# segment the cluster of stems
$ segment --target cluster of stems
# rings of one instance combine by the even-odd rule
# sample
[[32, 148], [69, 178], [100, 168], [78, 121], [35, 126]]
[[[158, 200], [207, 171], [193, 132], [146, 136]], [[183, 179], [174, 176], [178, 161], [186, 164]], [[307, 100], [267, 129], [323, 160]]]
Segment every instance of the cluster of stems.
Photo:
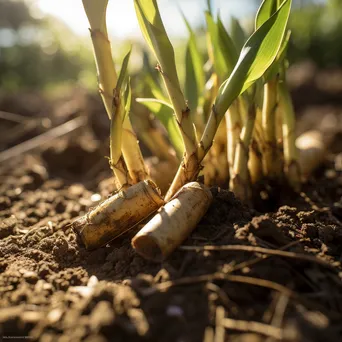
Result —
[[[197, 107], [189, 108], [188, 102], [182, 90], [176, 67], [174, 51], [163, 24], [156, 0], [133, 0], [142, 32], [157, 61], [157, 69], [162, 77], [176, 124], [184, 147], [184, 153], [178, 169], [165, 196], [165, 201], [169, 201], [184, 184], [196, 180], [205, 165], [208, 170], [203, 172], [211, 175], [211, 182], [215, 176], [230, 179], [229, 186], [241, 200], [248, 200], [251, 195], [252, 183], [264, 176], [272, 179], [281, 177], [285, 174], [292, 186], [299, 187], [299, 175], [294, 130], [294, 115], [290, 97], [286, 85], [285, 77], [280, 77], [280, 72], [264, 82], [255, 83], [247, 95], [242, 94], [248, 66], [237, 67], [239, 52], [219, 18], [216, 24], [211, 11], [206, 14], [208, 26], [208, 53], [212, 66], [210, 76], [204, 89], [199, 89]], [[90, 0], [83, 0], [90, 24], [90, 29], [98, 72], [99, 90], [111, 123], [110, 162], [118, 187], [125, 187], [149, 178], [148, 172], [127, 112], [129, 111], [125, 92], [128, 85], [124, 71], [118, 79], [114, 66], [106, 25], [105, 16], [107, 1], [101, 0], [103, 8], [94, 15], [94, 6]], [[140, 137], [161, 160], [168, 161], [174, 165], [177, 159], [171, 151], [163, 134], [143, 123]], [[278, 10], [280, 16], [281, 4], [271, 0], [265, 0], [259, 12], [265, 7], [272, 5], [273, 11]], [[276, 135], [278, 123], [282, 126], [281, 140]], [[225, 50], [220, 50], [219, 39], [228, 45]], [[190, 47], [194, 48], [194, 35], [190, 30], [191, 36]], [[191, 49], [189, 55], [193, 60], [194, 69], [196, 60]], [[203, 76], [196, 86], [204, 85]], [[219, 88], [218, 84], [228, 77], [227, 81]], [[225, 153], [225, 162], [217, 163]], [[282, 7], [289, 6], [290, 0], [286, 0]], [[122, 66], [127, 68], [128, 56]], [[285, 26], [280, 38], [284, 40]], [[268, 33], [265, 28], [264, 38]], [[284, 157], [280, 157], [283, 149]], [[263, 24], [260, 30], [268, 23]]]
[[89, 20], [90, 28], [90, 33], [92, 40], [98, 76], [98, 87], [107, 113], [110, 120], [110, 157], [109, 162], [115, 176], [116, 184], [118, 188], [126, 187], [148, 178], [148, 174], [145, 167], [142, 154], [138, 144], [136, 135], [134, 131], [128, 114], [126, 111], [126, 104], [123, 97], [123, 89], [117, 88], [118, 79], [113, 60], [110, 41], [108, 36], [106, 24], [106, 11], [108, 1], [101, 1], [97, 4], [90, 0], [83, 0], [85, 10]]
[[[131, 92], [127, 68], [130, 52], [126, 55], [118, 77], [115, 69], [106, 26], [106, 11], [108, 0], [82, 0], [89, 20], [98, 76], [99, 90], [110, 121], [110, 163], [119, 192], [76, 222], [74, 227], [83, 238], [86, 245], [95, 247], [123, 233], [162, 207], [149, 223], [133, 238], [133, 246], [144, 256], [150, 259], [161, 260], [169, 255], [188, 235], [208, 208], [212, 198], [210, 191], [203, 185], [195, 182], [202, 173], [207, 185], [226, 182], [238, 198], [247, 202], [251, 199], [253, 185], [264, 177], [274, 180], [286, 180], [296, 191], [300, 185], [300, 169], [295, 137], [295, 116], [285, 76], [285, 61], [288, 38], [286, 28], [291, 6], [291, 0], [264, 0], [257, 14], [255, 31], [246, 42], [243, 31], [236, 21], [232, 37], [228, 34], [219, 17], [216, 22], [210, 9], [206, 14], [209, 67], [204, 71], [202, 56], [196, 45], [195, 36], [186, 20], [190, 35], [186, 58], [187, 79], [183, 88], [178, 75], [173, 47], [168, 37], [160, 15], [157, 0], [133, 0], [141, 31], [157, 62], [157, 69], [163, 81], [168, 96], [163, 95], [163, 87], [153, 84], [153, 76], [147, 83], [156, 99], [147, 98], [138, 100], [159, 118], [169, 135], [169, 140], [148, 114], [137, 119], [137, 124], [141, 138], [159, 162], [145, 162], [130, 120]], [[169, 180], [166, 174], [171, 170], [175, 174], [167, 191], [163, 199], [157, 187], [151, 180]]]

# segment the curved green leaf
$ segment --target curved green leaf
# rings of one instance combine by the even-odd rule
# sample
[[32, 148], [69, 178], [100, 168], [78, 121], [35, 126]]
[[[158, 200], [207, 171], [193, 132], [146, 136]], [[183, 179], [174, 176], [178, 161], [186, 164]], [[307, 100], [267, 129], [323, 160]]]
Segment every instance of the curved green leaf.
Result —
[[236, 64], [238, 59], [238, 53], [235, 45], [232, 39], [226, 30], [219, 16], [218, 15], [217, 22], [217, 27], [219, 38], [219, 44], [228, 72], [227, 78], [230, 75]]
[[134, 0], [135, 9], [140, 27], [143, 35], [147, 43], [154, 54], [161, 68], [161, 71], [169, 93], [171, 102], [173, 103], [175, 111], [180, 118], [181, 114], [186, 107], [185, 100], [180, 87], [176, 66], [174, 50], [167, 34], [161, 18], [156, 0]]
[[238, 20], [234, 17], [232, 17], [231, 20], [230, 28], [231, 36], [235, 46], [238, 53], [240, 53], [240, 52], [246, 41], [246, 35]]
[[179, 127], [178, 127], [172, 106], [171, 106], [166, 102], [160, 100], [147, 98], [137, 98], [136, 101], [142, 104], [150, 110], [157, 118], [162, 124], [165, 128], [168, 134], [170, 140], [176, 152], [177, 156], [181, 159], [183, 155], [184, 151], [184, 147]]
[[[288, 31], [284, 38], [282, 44], [275, 61], [271, 66], [265, 73], [264, 77], [264, 81], [266, 82], [276, 77], [280, 69], [283, 62], [286, 57], [288, 45], [291, 33], [292, 32]], [[259, 9], [257, 14], [255, 23], [256, 29], [260, 27], [264, 22], [272, 16], [281, 5], [282, 0], [264, 0], [261, 5]]]
[[203, 59], [196, 42], [195, 34], [192, 29], [190, 25], [186, 19], [183, 14], [184, 20], [190, 35], [186, 50], [186, 57], [185, 64], [186, 62], [185, 87], [185, 96], [188, 101], [188, 105], [194, 114], [195, 113], [204, 87], [205, 81], [205, 74], [203, 68]]
[[291, 0], [285, 0], [276, 13], [272, 16], [253, 33], [244, 46], [242, 50], [238, 61], [229, 79], [224, 82], [220, 88], [218, 97], [215, 102], [216, 109], [220, 116], [224, 114], [234, 100], [264, 74], [266, 70], [270, 67], [275, 60], [281, 47], [283, 41], [290, 12], [291, 4]]
[[269, 19], [277, 10], [277, 0], [264, 0], [260, 6], [256, 16], [255, 25], [255, 29], [257, 29]]
[[288, 30], [286, 36], [285, 36], [280, 49], [278, 53], [277, 57], [275, 61], [271, 66], [265, 73], [264, 78], [265, 82], [276, 77], [280, 72], [280, 70], [284, 64], [285, 59], [286, 59], [289, 42], [291, 36], [291, 32], [292, 31]]
[[124, 119], [127, 115], [129, 115], [131, 108], [132, 98], [132, 94], [130, 78], [128, 78], [125, 91], [123, 95], [125, 106], [125, 115]]
[[123, 59], [122, 65], [118, 79], [116, 86], [116, 91], [118, 91], [119, 92], [126, 81], [127, 79], [128, 74], [127, 71], [129, 61], [131, 53], [131, 49], [130, 49]]
[[[162, 100], [166, 102], [168, 102], [168, 98], [165, 96], [161, 87], [153, 77], [149, 74], [148, 74], [146, 75], [145, 76], [145, 81], [147, 85], [148, 85], [153, 96], [157, 99]], [[171, 107], [171, 104], [170, 105]]]
[[227, 77], [228, 73], [228, 70], [223, 53], [222, 53], [219, 34], [219, 30], [217, 25], [214, 20], [210, 12], [206, 12], [205, 14], [207, 26], [207, 30], [209, 35], [209, 43], [210, 45], [209, 50], [211, 49], [213, 53], [213, 63], [215, 71], [220, 79]]
[[212, 8], [212, 0], [207, 0], [208, 13], [209, 12], [211, 15], [213, 13]]

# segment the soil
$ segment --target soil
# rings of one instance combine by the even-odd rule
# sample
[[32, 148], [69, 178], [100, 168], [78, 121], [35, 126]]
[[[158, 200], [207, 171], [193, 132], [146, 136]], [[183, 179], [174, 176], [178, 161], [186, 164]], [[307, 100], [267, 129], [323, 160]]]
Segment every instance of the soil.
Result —
[[[49, 143], [39, 151], [14, 158], [0, 166], [0, 333], [3, 340], [80, 341], [206, 341], [236, 341], [243, 342], [272, 341], [310, 342], [315, 341], [342, 341], [342, 138], [337, 135], [323, 164], [299, 193], [291, 192], [287, 187], [279, 188], [252, 209], [240, 203], [230, 191], [213, 187], [214, 202], [191, 236], [164, 263], [153, 263], [145, 260], [135, 253], [130, 244], [133, 232], [94, 251], [87, 251], [70, 228], [70, 222], [96, 204], [110, 193], [110, 182], [100, 186], [99, 181], [110, 175], [103, 147], [93, 126], [89, 125], [79, 132]], [[16, 143], [24, 141], [27, 137], [18, 137]]]

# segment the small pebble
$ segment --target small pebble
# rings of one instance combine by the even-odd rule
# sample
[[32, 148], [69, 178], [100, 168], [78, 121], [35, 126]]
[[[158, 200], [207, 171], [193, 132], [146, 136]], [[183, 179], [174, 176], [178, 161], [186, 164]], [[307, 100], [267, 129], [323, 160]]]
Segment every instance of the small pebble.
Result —
[[77, 294], [81, 296], [82, 297], [90, 297], [93, 293], [94, 292], [93, 288], [86, 286], [72, 286], [68, 288], [68, 292], [75, 294]]
[[84, 189], [83, 185], [77, 184], [73, 184], [75, 185], [71, 185], [68, 190], [69, 190], [69, 193], [73, 196], [80, 197], [85, 191], [85, 187]]
[[338, 154], [335, 158], [335, 167], [336, 171], [342, 171], [342, 153]]
[[336, 171], [332, 169], [329, 169], [325, 171], [325, 177], [328, 179], [333, 179], [337, 177], [337, 175]]
[[97, 329], [102, 326], [106, 326], [111, 325], [115, 318], [115, 314], [113, 310], [112, 306], [109, 302], [105, 301], [101, 301], [99, 302], [98, 302], [93, 310], [90, 315], [91, 328], [93, 329]]
[[23, 322], [32, 323], [37, 323], [42, 319], [44, 315], [42, 312], [34, 311], [29, 311], [27, 312], [23, 312], [21, 315], [21, 319]]
[[16, 226], [17, 222], [17, 220], [15, 216], [13, 214], [12, 216], [8, 218], [1, 221], [0, 222], [0, 239], [4, 238], [12, 234], [13, 234], [15, 226]]
[[101, 195], [97, 193], [93, 194], [91, 197], [91, 201], [93, 202], [97, 202], [101, 200]]
[[35, 284], [38, 280], [38, 276], [35, 272], [31, 271], [26, 271], [23, 275], [24, 278], [27, 282], [31, 284]]
[[94, 275], [92, 275], [89, 279], [87, 285], [89, 287], [94, 287], [96, 286], [98, 282], [98, 278]]
[[48, 313], [47, 318], [48, 322], [51, 324], [58, 322], [61, 319], [63, 312], [62, 310], [57, 308], [52, 310]]
[[4, 210], [10, 207], [11, 205], [11, 201], [8, 197], [4, 196], [0, 196], [0, 210]]

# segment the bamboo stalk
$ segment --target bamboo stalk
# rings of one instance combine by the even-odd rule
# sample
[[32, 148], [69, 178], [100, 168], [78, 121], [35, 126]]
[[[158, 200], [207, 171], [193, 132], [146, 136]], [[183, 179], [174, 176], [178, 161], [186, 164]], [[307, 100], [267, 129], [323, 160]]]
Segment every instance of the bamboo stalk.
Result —
[[158, 262], [162, 261], [170, 255], [172, 251], [176, 249], [189, 235], [206, 212], [212, 201], [212, 195], [209, 189], [203, 185], [196, 182], [192, 182], [183, 186], [170, 202], [166, 203], [159, 211], [137, 234], [132, 241], [132, 245], [138, 253], [147, 259]]
[[[148, 178], [143, 162], [140, 149], [135, 136], [127, 132], [133, 132], [128, 115], [125, 115], [125, 111], [120, 92], [116, 90], [116, 85], [118, 80], [113, 61], [111, 46], [107, 33], [106, 20], [106, 12], [108, 0], [102, 0], [97, 4], [90, 0], [83, 0], [84, 8], [88, 18], [90, 26], [90, 32], [92, 40], [97, 71], [99, 91], [101, 95], [106, 111], [111, 122], [111, 134], [110, 151], [111, 157], [110, 164], [113, 171], [120, 186], [124, 186], [133, 182]], [[122, 158], [122, 154], [121, 149], [125, 151], [124, 156], [125, 162]], [[122, 125], [125, 125], [125, 133], [122, 132]], [[130, 178], [128, 177], [127, 168], [129, 173]], [[124, 140], [122, 134], [125, 134]]]
[[[181, 133], [185, 151], [180, 169], [183, 169], [182, 177], [177, 177], [178, 172], [171, 186], [173, 195], [180, 187], [191, 179], [187, 175], [192, 175], [193, 169], [197, 169], [199, 166], [197, 159], [197, 143], [195, 131], [189, 108], [183, 94], [181, 89], [176, 67], [175, 62], [174, 50], [168, 37], [159, 12], [159, 8], [156, 0], [135, 0], [134, 3], [139, 23], [142, 31], [147, 42], [150, 46], [158, 62], [157, 69], [160, 73], [162, 77], [175, 113], [175, 117]], [[146, 9], [149, 9], [149, 13], [145, 12]], [[167, 194], [166, 198], [170, 198]], [[151, 10], [153, 9], [153, 16]]]
[[284, 168], [285, 174], [290, 185], [297, 191], [300, 187], [300, 170], [298, 158], [298, 150], [296, 146], [295, 125], [295, 115], [291, 98], [284, 78], [283, 80], [278, 83], [279, 101], [282, 113], [282, 127], [283, 135], [284, 157]]
[[213, 104], [210, 116], [206, 125], [200, 141], [197, 148], [197, 155], [190, 167], [186, 168], [182, 164], [179, 168], [172, 184], [165, 197], [165, 201], [169, 201], [182, 185], [189, 181], [195, 180], [199, 173], [201, 169], [201, 163], [211, 147], [213, 143], [215, 135], [222, 120], [228, 108], [234, 100], [234, 95], [228, 98], [226, 98], [221, 103], [220, 98], [216, 99], [215, 105]]
[[234, 192], [237, 197], [243, 201], [247, 201], [250, 200], [251, 196], [250, 178], [248, 170], [249, 150], [252, 138], [256, 116], [256, 110], [254, 106], [251, 106], [249, 109], [248, 115], [246, 123], [241, 132], [240, 139], [237, 148], [235, 156], [233, 173], [230, 179], [230, 189]]
[[139, 145], [139, 143], [130, 121], [128, 114], [123, 122], [122, 133], [122, 153], [128, 169], [130, 177], [132, 178], [134, 184], [146, 179], [149, 179], [149, 177]]
[[162, 68], [158, 68], [162, 75], [174, 109], [178, 126], [179, 126], [183, 141], [185, 150], [181, 164], [175, 177], [166, 195], [165, 199], [167, 202], [180, 187], [193, 179], [193, 175], [194, 173], [198, 174], [200, 167], [197, 156], [197, 141], [190, 111], [186, 103], [183, 95], [180, 89], [179, 82], [177, 87], [174, 87], [162, 70]]
[[265, 138], [265, 144], [263, 147], [263, 169], [264, 173], [267, 177], [274, 178], [279, 174], [279, 163], [277, 163], [278, 158], [277, 151], [276, 128], [276, 110], [278, 105], [277, 94], [277, 88], [278, 80], [274, 79], [267, 82], [264, 86], [264, 96], [262, 112], [262, 126]]
[[232, 175], [233, 173], [235, 154], [236, 148], [238, 144], [241, 131], [242, 127], [242, 122], [240, 114], [238, 107], [239, 104], [236, 100], [230, 107], [227, 112], [225, 116], [226, 120], [227, 132], [227, 155], [229, 170], [229, 174]]
[[[112, 112], [110, 130], [110, 158], [109, 162], [110, 166], [113, 171], [117, 185], [119, 188], [128, 186], [132, 184], [132, 179], [129, 174], [126, 164], [123, 158], [121, 150], [122, 140], [122, 123], [124, 119], [125, 115], [125, 109], [122, 103], [122, 98], [118, 94], [114, 94], [113, 99], [113, 106], [116, 109]], [[113, 92], [116, 93], [116, 91]]]
[[248, 167], [251, 181], [251, 185], [255, 184], [263, 178], [264, 176], [262, 161], [262, 147], [265, 146], [265, 138], [263, 134], [262, 123], [262, 112], [258, 106], [256, 109], [256, 119], [255, 119], [253, 135], [252, 142], [249, 149], [249, 154]]
[[[119, 187], [125, 186], [130, 183], [126, 166], [122, 158], [121, 150], [122, 134], [122, 124], [124, 116], [124, 109], [119, 94], [115, 92], [117, 80], [117, 75], [114, 67], [110, 42], [108, 38], [105, 18], [103, 18], [103, 22], [99, 25], [90, 28], [90, 32], [93, 45], [98, 77], [98, 82], [99, 92], [102, 98], [106, 111], [111, 122], [110, 156], [110, 165], [116, 178]], [[92, 15], [86, 5], [86, 1], [83, 1], [88, 18]], [[104, 12], [106, 12], [107, 2], [104, 8]], [[91, 20], [89, 20], [91, 26], [92, 25]]]
[[133, 185], [125, 190], [120, 191], [100, 204], [89, 212], [72, 223], [72, 227], [80, 237], [87, 249], [94, 249], [102, 246], [126, 232], [159, 208], [164, 202], [160, 194], [156, 185], [151, 181], [146, 180]]
[[103, 32], [99, 28], [89, 29], [93, 45], [94, 52], [97, 70], [99, 92], [101, 96], [106, 109], [107, 114], [110, 120], [112, 117], [112, 110], [114, 90], [116, 85], [117, 79], [117, 75], [114, 66], [112, 56], [111, 45], [106, 32], [106, 27]]
[[259, 181], [261, 180], [264, 175], [263, 173], [262, 160], [262, 155], [259, 147], [257, 142], [254, 137], [253, 139], [249, 149], [248, 168], [250, 177], [251, 185], [255, 184]]
[[204, 184], [210, 186], [218, 185], [222, 185], [227, 182], [229, 175], [229, 171], [227, 157], [227, 139], [226, 120], [224, 117], [218, 128], [216, 136], [212, 146], [208, 153], [205, 157], [203, 161], [203, 168], [200, 174], [204, 174]]
[[196, 179], [201, 169], [201, 163], [209, 150], [212, 146], [215, 135], [226, 110], [221, 110], [219, 114], [214, 103], [209, 118], [197, 149], [197, 156], [194, 156], [192, 163], [189, 163], [188, 168], [184, 167], [184, 163], [182, 163], [178, 169], [177, 173], [165, 197], [165, 201], [169, 201], [179, 189], [182, 185], [187, 183], [188, 181]]

